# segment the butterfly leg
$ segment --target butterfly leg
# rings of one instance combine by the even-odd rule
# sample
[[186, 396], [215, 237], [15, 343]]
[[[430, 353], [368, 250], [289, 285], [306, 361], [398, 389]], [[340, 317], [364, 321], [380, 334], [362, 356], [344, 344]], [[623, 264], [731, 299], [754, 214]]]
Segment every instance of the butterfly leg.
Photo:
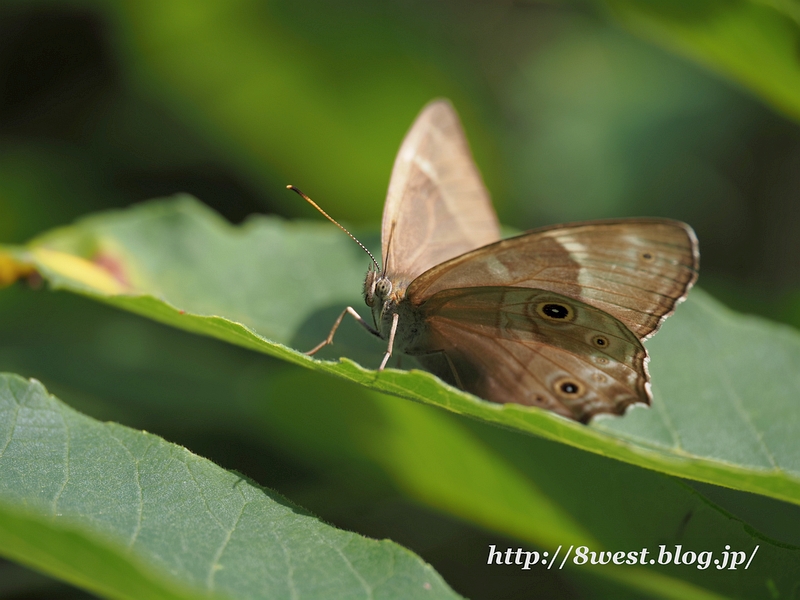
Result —
[[[416, 355], [419, 359], [423, 359], [426, 357], [443, 355], [445, 360], [453, 378], [453, 382], [447, 382], [450, 383], [455, 383], [456, 387], [462, 390], [466, 390], [467, 389], [463, 383], [454, 363], [448, 354], [443, 350], [435, 350]], [[432, 364], [421, 361], [424, 367], [431, 372], [438, 375], [443, 379], [439, 365], [433, 366]]]
[[396, 311], [393, 315], [392, 323], [390, 331], [387, 350], [379, 367], [378, 371], [383, 371], [388, 361], [392, 354], [394, 341], [399, 319], [399, 315]]
[[458, 388], [462, 390], [466, 390], [466, 389], [459, 376], [456, 368], [451, 358], [446, 352], [442, 351], [444, 355], [449, 367], [456, 382]]
[[312, 356], [325, 346], [333, 343], [333, 338], [345, 315], [349, 313], [357, 322], [374, 335], [380, 337], [379, 332], [366, 322], [352, 307], [348, 306], [339, 316], [336, 320], [330, 332], [325, 340], [310, 350], [304, 353], [309, 356]]

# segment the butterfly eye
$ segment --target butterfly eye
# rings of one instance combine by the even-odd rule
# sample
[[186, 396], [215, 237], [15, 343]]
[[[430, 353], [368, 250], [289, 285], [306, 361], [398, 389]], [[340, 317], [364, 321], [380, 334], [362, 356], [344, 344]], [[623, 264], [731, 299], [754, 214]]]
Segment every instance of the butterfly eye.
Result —
[[573, 320], [575, 316], [574, 310], [567, 304], [559, 302], [542, 302], [536, 306], [536, 312], [543, 318], [553, 321], [559, 321], [568, 322]]
[[564, 398], [579, 398], [584, 395], [586, 389], [583, 384], [569, 377], [564, 377], [554, 381], [553, 388], [556, 394]]
[[595, 335], [591, 341], [594, 346], [601, 348], [607, 348], [610, 343], [608, 338], [602, 335]]
[[387, 296], [391, 292], [392, 288], [391, 280], [385, 279], [380, 279], [377, 283], [375, 288], [377, 292], [383, 296]]

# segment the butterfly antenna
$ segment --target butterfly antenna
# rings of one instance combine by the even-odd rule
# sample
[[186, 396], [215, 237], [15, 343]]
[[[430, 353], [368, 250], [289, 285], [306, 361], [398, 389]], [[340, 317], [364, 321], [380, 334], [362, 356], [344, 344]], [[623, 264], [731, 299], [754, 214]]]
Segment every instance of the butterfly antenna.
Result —
[[315, 208], [324, 216], [348, 235], [352, 239], [369, 255], [377, 270], [380, 270], [380, 266], [370, 251], [352, 234], [344, 227], [335, 220], [329, 215], [318, 205], [299, 189], [292, 185], [287, 185], [287, 188], [295, 192]]

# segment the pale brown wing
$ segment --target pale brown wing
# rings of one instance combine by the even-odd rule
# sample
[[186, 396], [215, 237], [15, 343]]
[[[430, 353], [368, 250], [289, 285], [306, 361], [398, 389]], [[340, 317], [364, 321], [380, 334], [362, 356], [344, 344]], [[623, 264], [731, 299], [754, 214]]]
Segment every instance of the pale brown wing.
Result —
[[460, 387], [490, 401], [538, 406], [585, 423], [597, 413], [623, 414], [628, 405], [639, 402], [650, 404], [649, 379], [646, 367], [647, 354], [640, 341], [625, 325], [608, 314], [587, 304], [547, 291], [497, 287], [449, 289], [438, 293], [419, 307], [427, 327], [415, 347], [406, 348], [405, 352], [416, 355], [424, 365]]
[[469, 251], [500, 239], [499, 226], [489, 195], [477, 170], [456, 112], [447, 100], [437, 100], [427, 105], [417, 118], [403, 141], [395, 161], [383, 214], [382, 233], [383, 271], [397, 286], [410, 281], [435, 265]]
[[649, 338], [684, 298], [697, 278], [699, 255], [696, 236], [689, 226], [681, 222], [663, 219], [630, 219], [617, 221], [597, 221], [552, 227], [534, 231], [483, 247], [432, 268], [413, 281], [407, 291], [407, 298], [416, 306], [445, 289], [485, 286], [511, 286], [548, 290], [589, 304], [617, 318], [641, 339]]

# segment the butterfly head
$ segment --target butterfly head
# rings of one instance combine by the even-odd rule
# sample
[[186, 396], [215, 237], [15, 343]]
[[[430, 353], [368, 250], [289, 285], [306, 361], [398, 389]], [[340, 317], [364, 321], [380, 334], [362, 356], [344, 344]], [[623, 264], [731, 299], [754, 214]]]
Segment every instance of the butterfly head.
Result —
[[406, 286], [375, 268], [370, 268], [366, 274], [363, 291], [366, 305], [371, 308], [376, 325], [379, 331], [383, 331], [391, 323], [392, 315], [398, 310], [398, 306], [405, 297]]
[[394, 298], [392, 281], [382, 273], [370, 267], [366, 275], [363, 290], [366, 305], [370, 307], [376, 306], [382, 308], [381, 312], [386, 312], [386, 304], [391, 304], [395, 302], [397, 298]]

